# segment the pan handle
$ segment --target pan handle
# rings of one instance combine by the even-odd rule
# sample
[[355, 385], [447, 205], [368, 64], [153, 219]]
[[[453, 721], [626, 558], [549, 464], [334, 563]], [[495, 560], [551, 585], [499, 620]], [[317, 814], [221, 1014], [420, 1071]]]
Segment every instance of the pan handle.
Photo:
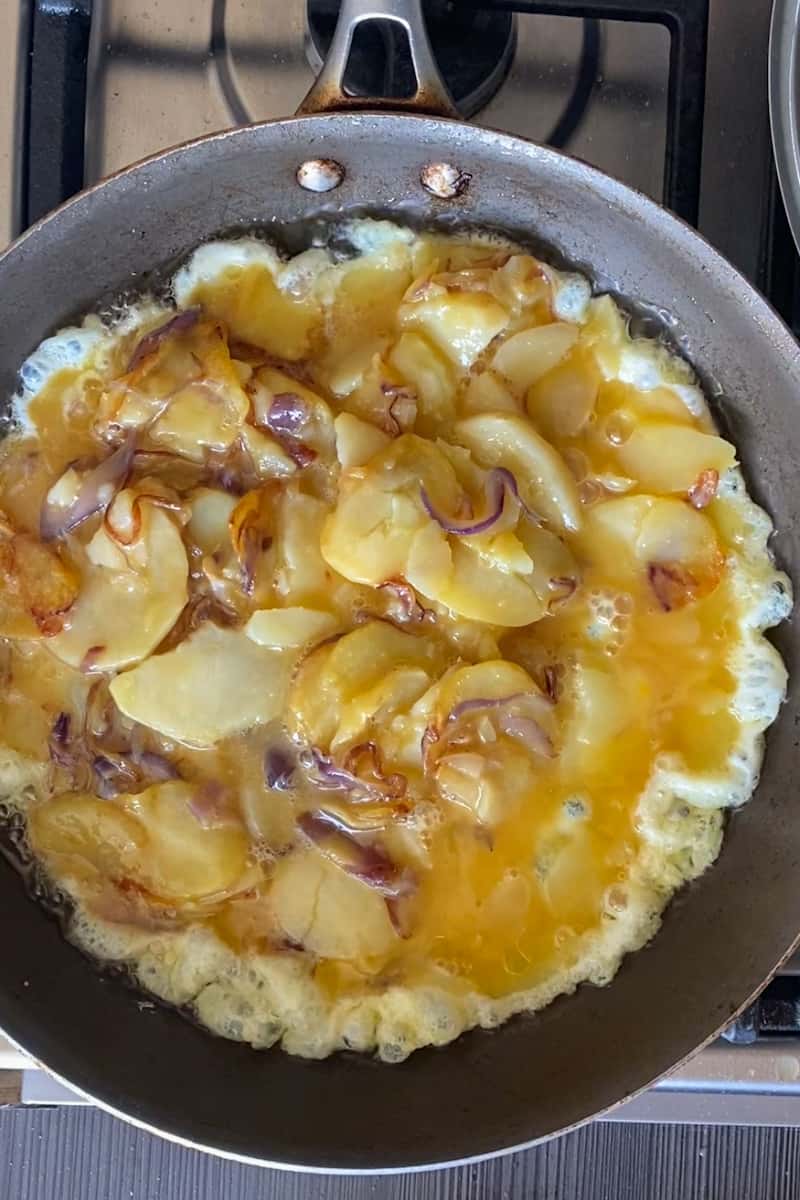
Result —
[[[387, 109], [394, 111], [400, 110], [454, 118], [460, 117], [435, 61], [422, 10], [422, 0], [342, 0], [340, 13], [329, 53], [319, 76], [297, 110], [300, 116], [334, 111]], [[392, 22], [405, 29], [418, 88], [414, 95], [406, 99], [368, 98], [348, 95], [344, 90], [343, 81], [350, 55], [355, 29], [364, 22], [378, 19]]]

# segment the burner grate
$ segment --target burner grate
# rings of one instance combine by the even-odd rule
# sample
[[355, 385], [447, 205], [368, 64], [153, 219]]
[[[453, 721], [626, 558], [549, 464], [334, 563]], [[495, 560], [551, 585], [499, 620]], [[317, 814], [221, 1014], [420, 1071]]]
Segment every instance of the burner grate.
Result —
[[[446, 71], [467, 116], [480, 109], [501, 85], [514, 51], [514, 16], [542, 14], [584, 19], [582, 52], [572, 95], [549, 136], [550, 144], [564, 148], [581, 122], [592, 95], [600, 60], [599, 19], [662, 24], [670, 34], [670, 64], [667, 104], [667, 134], [663, 202], [691, 223], [698, 222], [707, 37], [708, 0], [542, 0], [449, 0], [433, 0], [433, 33]], [[31, 223], [80, 188], [83, 174], [86, 109], [86, 73], [93, 0], [33, 0], [31, 11], [21, 206], [23, 226]], [[309, 0], [311, 41], [318, 61], [331, 36], [337, 0]], [[383, 82], [401, 90], [409, 85], [402, 72], [387, 79], [385, 47], [371, 46], [381, 54], [363, 53], [356, 67], [355, 90], [367, 91], [376, 84], [374, 62], [383, 63]], [[455, 21], [460, 37], [448, 51], [445, 27], [452, 28]], [[225, 0], [215, 0], [215, 27], [223, 24]], [[211, 51], [225, 55], [224, 39], [212, 37]], [[486, 48], [485, 54], [475, 55], [475, 42]]]

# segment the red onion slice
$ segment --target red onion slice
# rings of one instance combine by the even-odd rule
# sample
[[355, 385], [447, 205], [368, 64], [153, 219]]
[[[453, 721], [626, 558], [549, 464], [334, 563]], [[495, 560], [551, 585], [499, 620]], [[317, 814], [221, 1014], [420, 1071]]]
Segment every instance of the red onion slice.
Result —
[[337, 765], [328, 757], [324, 755], [314, 746], [300, 752], [299, 763], [309, 775], [310, 782], [320, 789], [363, 793], [374, 797], [375, 791], [351, 772]]
[[719, 480], [719, 472], [715, 469], [707, 469], [700, 473], [692, 486], [688, 489], [688, 499], [695, 509], [701, 510], [707, 507], [717, 495]]
[[349, 874], [392, 900], [411, 893], [415, 889], [416, 881], [412, 873], [392, 862], [378, 843], [366, 843], [359, 840], [358, 834], [341, 819], [323, 810], [303, 813], [298, 819], [298, 826], [305, 837], [324, 854]]
[[131, 753], [131, 760], [147, 778], [151, 782], [167, 782], [182, 778], [178, 767], [164, 756], [154, 752], [134, 748]]
[[407, 779], [402, 773], [386, 774], [379, 748], [375, 742], [367, 741], [351, 748], [346, 755], [344, 765], [346, 770], [352, 772], [358, 783], [367, 788], [373, 793], [391, 800], [400, 800], [405, 796], [407, 789]]
[[75, 756], [70, 748], [70, 739], [71, 719], [68, 713], [60, 712], [55, 720], [49, 737], [48, 746], [51, 760], [64, 769], [69, 770], [75, 765]]
[[444, 516], [437, 511], [424, 485], [420, 487], [421, 500], [427, 513], [445, 532], [461, 536], [470, 536], [482, 534], [490, 530], [499, 520], [504, 512], [508, 492], [522, 505], [516, 480], [512, 472], [504, 468], [494, 468], [487, 473], [484, 485], [487, 511], [486, 515], [477, 520], [462, 521]]
[[64, 508], [45, 500], [40, 517], [40, 536], [45, 543], [59, 538], [75, 529], [95, 514], [106, 511], [117, 492], [124, 484], [132, 468], [135, 451], [136, 430], [129, 432], [121, 445], [110, 455], [88, 473], [82, 483], [78, 495], [71, 505]]
[[295, 764], [291, 756], [284, 750], [278, 747], [272, 747], [266, 752], [264, 760], [264, 774], [267, 787], [274, 790], [284, 791], [291, 788], [295, 769]]
[[112, 799], [121, 794], [132, 792], [136, 783], [136, 773], [121, 755], [98, 755], [93, 759], [92, 766], [95, 777], [96, 794], [103, 799]]
[[266, 416], [266, 424], [276, 434], [297, 437], [310, 421], [311, 417], [310, 409], [307, 403], [299, 394], [290, 392], [276, 394], [273, 398]]
[[543, 757], [552, 758], [556, 756], [552, 741], [541, 725], [532, 718], [513, 714], [503, 714], [499, 723], [503, 732], [523, 743], [527, 749]]
[[547, 697], [555, 704], [558, 700], [560, 689], [560, 673], [559, 668], [553, 665], [546, 665], [543, 671], [544, 687], [544, 691]]
[[663, 611], [669, 612], [682, 607], [693, 598], [696, 588], [696, 581], [690, 572], [675, 563], [651, 563], [648, 567], [648, 581], [659, 605]]
[[494, 698], [474, 698], [465, 700], [455, 705], [447, 717], [447, 724], [457, 721], [460, 717], [469, 712], [490, 708], [500, 708], [521, 699], [530, 693], [519, 692], [504, 697]]
[[379, 590], [387, 592], [396, 599], [397, 619], [405, 623], [416, 624], [422, 623], [427, 617], [434, 618], [433, 610], [426, 609], [421, 605], [413, 588], [402, 579], [390, 579], [378, 585]]
[[171, 336], [186, 332], [196, 324], [201, 314], [201, 307], [193, 307], [178, 313], [159, 326], [152, 330], [141, 339], [134, 350], [128, 364], [127, 371], [131, 372], [136, 368], [156, 350], [164, 340]]

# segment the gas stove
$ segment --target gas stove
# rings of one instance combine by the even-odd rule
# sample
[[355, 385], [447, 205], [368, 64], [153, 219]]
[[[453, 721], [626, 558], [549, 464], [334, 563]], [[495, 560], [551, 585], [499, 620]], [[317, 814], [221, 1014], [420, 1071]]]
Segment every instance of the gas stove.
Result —
[[[427, 17], [436, 57], [463, 114], [478, 123], [554, 145], [596, 165], [665, 204], [691, 223], [763, 290], [797, 332], [800, 328], [798, 262], [778, 193], [769, 137], [767, 62], [770, 0], [510, 0], [427, 0]], [[292, 114], [305, 95], [329, 45], [339, 0], [31, 0], [0, 5], [0, 244], [10, 239], [77, 189], [166, 146], [233, 125]], [[751, 1009], [722, 1038], [649, 1092], [618, 1109], [614, 1119], [800, 1125], [800, 958], [792, 960]], [[346, 79], [349, 91], [402, 96], [409, 83], [408, 65], [389, 28], [373, 26], [357, 38]], [[23, 1100], [48, 1103], [78, 1101], [15, 1050], [0, 1043], [0, 1069], [24, 1069]]]

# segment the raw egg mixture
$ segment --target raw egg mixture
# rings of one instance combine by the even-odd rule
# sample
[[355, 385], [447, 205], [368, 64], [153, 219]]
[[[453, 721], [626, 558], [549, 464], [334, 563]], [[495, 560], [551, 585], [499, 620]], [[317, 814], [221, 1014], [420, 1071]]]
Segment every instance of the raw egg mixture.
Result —
[[772, 524], [747, 495], [731, 444], [718, 435], [691, 369], [654, 340], [633, 337], [614, 299], [489, 235], [447, 237], [364, 220], [289, 260], [255, 237], [202, 245], [172, 280], [169, 302], [148, 298], [104, 321], [94, 316], [46, 341], [23, 366], [14, 427], [0, 447], [0, 794], [29, 872], [67, 900], [67, 936], [95, 958], [125, 964], [139, 984], [224, 1036], [316, 1057], [347, 1046], [397, 1062], [415, 1049], [541, 1006], [584, 981], [607, 983], [623, 956], [652, 937], [669, 896], [717, 857], [725, 808], [745, 802], [756, 783], [763, 735], [784, 696], [785, 669], [762, 631], [787, 615], [790, 589], [766, 549]]

